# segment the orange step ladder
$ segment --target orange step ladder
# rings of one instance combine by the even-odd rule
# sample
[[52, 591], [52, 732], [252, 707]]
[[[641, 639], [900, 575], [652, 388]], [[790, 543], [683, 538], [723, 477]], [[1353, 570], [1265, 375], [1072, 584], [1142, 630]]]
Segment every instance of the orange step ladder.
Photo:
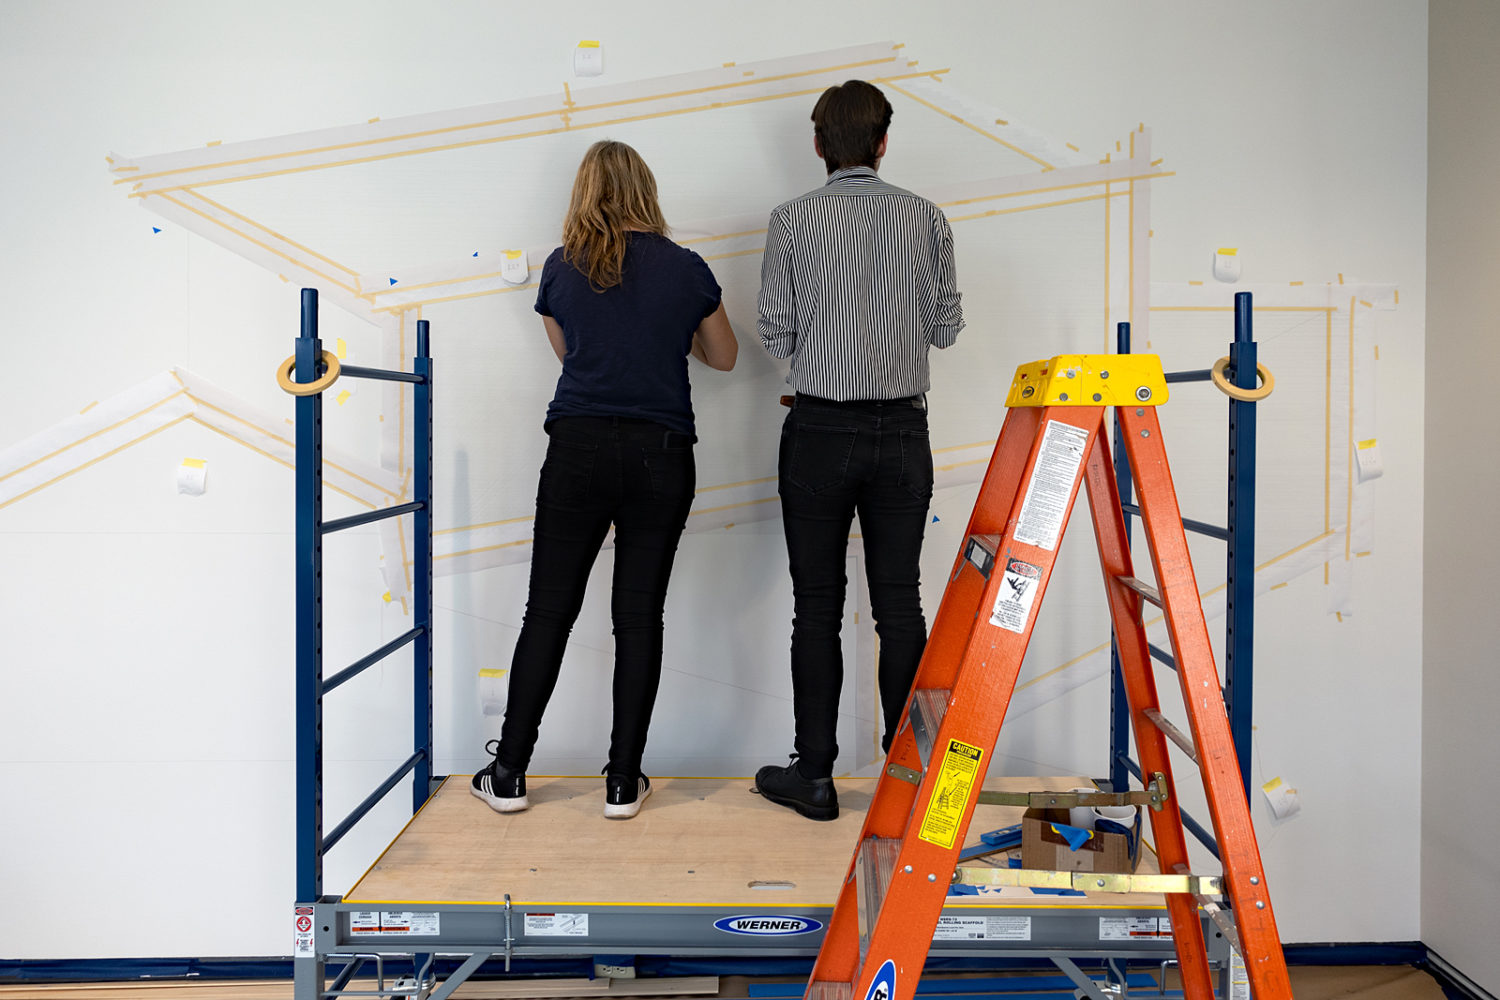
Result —
[[[1165, 893], [1186, 998], [1208, 1000], [1215, 995], [1198, 907], [1214, 919], [1243, 958], [1255, 1000], [1283, 1000], [1292, 994], [1155, 408], [1169, 398], [1157, 355], [1064, 355], [1018, 368], [1007, 397], [1007, 414], [930, 635], [914, 686], [808, 984], [807, 1000], [908, 1000], [914, 995], [951, 883], [1001, 884]], [[1161, 873], [1100, 876], [1090, 873], [957, 868], [957, 859], [977, 803], [1003, 800], [980, 790], [1081, 482], [1086, 486], [1142, 771], [1152, 779], [1146, 792], [1045, 796], [1048, 804], [1148, 803]], [[1167, 747], [1169, 738], [1198, 763], [1223, 866], [1223, 876], [1192, 875]], [[1158, 586], [1136, 580], [1105, 430], [1107, 408], [1116, 408]], [[1190, 725], [1186, 735], [1161, 715], [1143, 619], [1149, 603], [1164, 611]], [[1227, 896], [1228, 912], [1213, 898]]]

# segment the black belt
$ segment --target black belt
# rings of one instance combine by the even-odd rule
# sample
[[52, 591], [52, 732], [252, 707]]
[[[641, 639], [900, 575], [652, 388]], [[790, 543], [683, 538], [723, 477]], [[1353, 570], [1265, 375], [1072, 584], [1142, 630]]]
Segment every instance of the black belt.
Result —
[[926, 410], [925, 395], [918, 395], [889, 399], [863, 400], [832, 400], [803, 393], [797, 393], [794, 398], [795, 403], [816, 405], [830, 408], [863, 410], [885, 408], [899, 408], [906, 407]]

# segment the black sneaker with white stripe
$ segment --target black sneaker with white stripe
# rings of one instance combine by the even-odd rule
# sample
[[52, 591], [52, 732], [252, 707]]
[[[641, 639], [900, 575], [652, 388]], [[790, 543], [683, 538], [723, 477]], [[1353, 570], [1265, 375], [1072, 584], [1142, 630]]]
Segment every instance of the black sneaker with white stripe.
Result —
[[[502, 766], [496, 757], [489, 766], [475, 773], [471, 781], [471, 793], [483, 801], [492, 809], [501, 813], [510, 813], [526, 810], [529, 805], [524, 772], [511, 770]], [[489, 740], [486, 745], [486, 751], [497, 755], [499, 740]]]
[[604, 816], [609, 819], [632, 819], [640, 810], [642, 803], [651, 795], [651, 785], [649, 779], [643, 774], [634, 780], [624, 776], [613, 774], [606, 774], [606, 801], [604, 809]]

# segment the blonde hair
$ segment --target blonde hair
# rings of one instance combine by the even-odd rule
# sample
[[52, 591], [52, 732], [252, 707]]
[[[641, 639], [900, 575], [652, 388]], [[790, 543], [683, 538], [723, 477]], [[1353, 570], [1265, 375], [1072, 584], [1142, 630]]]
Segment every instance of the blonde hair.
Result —
[[587, 276], [591, 285], [600, 292], [620, 283], [629, 230], [634, 228], [667, 236], [668, 230], [659, 206], [655, 178], [639, 154], [630, 145], [606, 139], [589, 147], [579, 166], [563, 228], [563, 258]]

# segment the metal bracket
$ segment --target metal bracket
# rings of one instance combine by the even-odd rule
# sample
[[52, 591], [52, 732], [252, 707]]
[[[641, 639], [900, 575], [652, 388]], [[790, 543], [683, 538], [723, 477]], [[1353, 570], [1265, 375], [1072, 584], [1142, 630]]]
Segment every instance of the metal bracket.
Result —
[[952, 883], [966, 885], [1058, 889], [1105, 893], [1193, 894], [1198, 896], [1219, 895], [1223, 891], [1220, 877], [1185, 874], [1142, 874], [969, 867], [955, 867]]
[[[1059, 792], [1055, 791], [1017, 792], [981, 791], [975, 799], [979, 804], [1012, 806], [1043, 809], [1054, 808], [1061, 809], [1079, 806], [1111, 806], [1144, 805], [1159, 813], [1170, 796], [1163, 772], [1155, 772], [1144, 790], [1120, 793], [1110, 792]], [[923, 772], [891, 763], [886, 769], [887, 776], [919, 786], [923, 778]]]
[[504, 896], [504, 910], [505, 936], [504, 941], [505, 951], [504, 955], [505, 971], [510, 973], [514, 942], [512, 927], [512, 903], [511, 896], [507, 892]]

